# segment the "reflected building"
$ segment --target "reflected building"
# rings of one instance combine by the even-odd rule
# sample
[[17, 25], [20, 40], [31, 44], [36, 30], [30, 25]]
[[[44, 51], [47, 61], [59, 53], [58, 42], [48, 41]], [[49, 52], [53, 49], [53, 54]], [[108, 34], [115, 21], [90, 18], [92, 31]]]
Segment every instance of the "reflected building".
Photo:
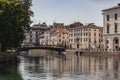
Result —
[[[29, 77], [29, 75], [39, 74], [39, 76], [42, 76], [37, 78], [41, 79], [39, 78], [43, 77], [47, 77], [46, 78], [50, 77], [50, 74], [53, 78], [58, 77], [63, 77], [67, 75], [70, 75], [71, 77], [75, 75], [81, 77], [85, 76], [92, 80], [92, 79], [97, 78], [99, 78], [94, 80], [96, 80], [101, 79], [99, 80], [116, 79], [120, 79], [120, 72], [119, 74], [120, 69], [119, 64], [120, 66], [119, 58], [113, 57], [108, 58], [106, 57], [98, 57], [82, 56], [76, 56], [70, 55], [72, 56], [68, 55], [70, 56], [66, 56], [66, 58], [59, 58], [55, 57], [43, 58], [27, 60], [27, 59], [23, 61], [26, 61], [20, 64], [20, 69], [22, 76], [26, 76]], [[27, 63], [27, 67], [26, 65]]]

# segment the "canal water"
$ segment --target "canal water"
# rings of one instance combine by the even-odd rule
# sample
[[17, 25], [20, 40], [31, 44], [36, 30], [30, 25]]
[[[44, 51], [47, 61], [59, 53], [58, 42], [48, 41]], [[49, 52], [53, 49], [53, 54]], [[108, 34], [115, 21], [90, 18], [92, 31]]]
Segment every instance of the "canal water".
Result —
[[63, 56], [65, 55], [59, 56], [55, 56], [49, 55], [49, 56], [38, 58], [26, 58], [22, 57], [20, 58], [21, 60], [19, 64], [15, 65], [10, 65], [6, 64], [4, 65], [0, 65], [0, 80], [120, 80], [120, 58], [118, 57], [99, 57], [81, 56], [71, 55]]

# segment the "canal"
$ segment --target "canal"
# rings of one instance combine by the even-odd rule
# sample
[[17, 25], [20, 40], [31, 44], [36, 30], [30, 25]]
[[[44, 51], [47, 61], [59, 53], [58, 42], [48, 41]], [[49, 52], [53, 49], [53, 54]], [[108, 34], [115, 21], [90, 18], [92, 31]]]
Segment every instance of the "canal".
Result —
[[45, 57], [37, 58], [27, 58], [21, 57], [20, 60], [21, 60], [19, 64], [14, 65], [8, 64], [0, 65], [0, 80], [120, 80], [120, 58], [118, 57], [102, 57], [78, 56], [74, 55], [70, 54], [72, 55], [62, 56], [56, 56], [50, 55]]

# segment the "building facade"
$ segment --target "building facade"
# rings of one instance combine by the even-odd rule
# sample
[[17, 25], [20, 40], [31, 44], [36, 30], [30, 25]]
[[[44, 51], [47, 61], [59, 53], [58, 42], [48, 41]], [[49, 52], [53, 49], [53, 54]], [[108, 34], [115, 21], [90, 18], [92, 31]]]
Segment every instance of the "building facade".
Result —
[[64, 47], [62, 46], [67, 47], [68, 45], [68, 31], [65, 29], [61, 29], [63, 30], [59, 29], [60, 30], [51, 29], [52, 30], [45, 31], [43, 35], [41, 35], [40, 44], [43, 45], [48, 45], [55, 46]]
[[120, 48], [120, 4], [118, 4], [118, 5], [111, 8], [109, 8], [101, 11], [103, 11], [102, 15], [103, 13], [103, 20], [104, 26], [103, 37], [104, 41], [103, 39], [104, 43], [104, 46], [105, 50], [110, 51], [118, 51]]
[[57, 30], [62, 29], [66, 29], [66, 26], [64, 26], [64, 23], [52, 23], [54, 24], [50, 26], [52, 30], [53, 29]]
[[50, 29], [47, 25], [46, 23], [40, 24], [41, 23], [37, 24], [36, 24], [31, 27], [29, 31], [25, 33], [26, 35], [25, 34], [26, 38], [25, 40], [24, 43], [25, 41], [25, 46], [37, 46], [42, 45], [38, 42], [40, 41], [40, 37], [45, 31]]
[[104, 28], [93, 25], [79, 25], [81, 26], [70, 27], [69, 30], [69, 46], [70, 48], [79, 49], [100, 49], [102, 46], [102, 33], [103, 29]]
[[51, 30], [46, 30], [46, 32], [45, 30], [41, 36], [40, 34], [40, 38], [39, 41], [40, 45], [51, 45], [51, 44], [50, 31]]

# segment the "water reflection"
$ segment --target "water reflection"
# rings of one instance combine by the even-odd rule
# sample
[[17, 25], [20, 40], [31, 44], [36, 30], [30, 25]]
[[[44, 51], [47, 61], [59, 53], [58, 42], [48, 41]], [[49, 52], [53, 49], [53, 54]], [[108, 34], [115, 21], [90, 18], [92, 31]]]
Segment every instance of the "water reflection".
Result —
[[68, 55], [70, 56], [62, 57], [58, 57], [50, 56], [43, 58], [30, 58], [32, 59], [23, 58], [21, 59], [21, 63], [19, 65], [19, 71], [21, 75], [24, 80], [120, 80], [120, 70], [119, 65], [120, 67], [120, 61], [119, 57], [108, 57], [110, 58], [102, 57], [98, 57], [82, 56]]
[[0, 64], [0, 80], [23, 80], [20, 75], [20, 73], [19, 75], [17, 69], [18, 71], [17, 66], [16, 64]]

